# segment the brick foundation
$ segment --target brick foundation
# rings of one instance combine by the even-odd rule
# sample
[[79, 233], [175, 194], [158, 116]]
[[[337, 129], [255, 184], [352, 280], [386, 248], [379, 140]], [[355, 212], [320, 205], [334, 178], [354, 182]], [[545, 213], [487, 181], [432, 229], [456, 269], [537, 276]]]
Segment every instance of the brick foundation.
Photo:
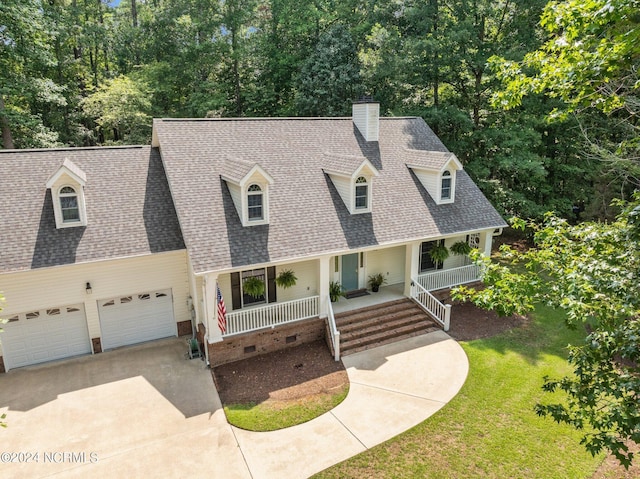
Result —
[[185, 320], [187, 321], [182, 321], [177, 323], [177, 328], [178, 336], [187, 336], [187, 335], [191, 336], [193, 331], [192, 330], [192, 324], [191, 320]]
[[[228, 338], [218, 343], [208, 344], [209, 360], [212, 368], [226, 363], [240, 360], [318, 340], [325, 339], [325, 320], [315, 318], [273, 328], [239, 335]], [[204, 336], [204, 325], [199, 324], [199, 338], [201, 329]]]
[[101, 344], [101, 340], [98, 336], [98, 338], [92, 338], [92, 345], [94, 354], [97, 354], [102, 352]]

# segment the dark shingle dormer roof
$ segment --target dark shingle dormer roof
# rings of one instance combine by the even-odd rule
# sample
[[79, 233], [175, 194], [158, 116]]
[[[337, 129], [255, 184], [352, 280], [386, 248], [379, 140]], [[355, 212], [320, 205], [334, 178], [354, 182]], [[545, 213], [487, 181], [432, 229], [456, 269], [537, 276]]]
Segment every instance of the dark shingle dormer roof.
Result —
[[[380, 120], [379, 142], [366, 142], [350, 118], [295, 119], [260, 119], [154, 120], [154, 144], [159, 145], [183, 234], [196, 273], [237, 268], [249, 265], [292, 260], [316, 255], [341, 253], [353, 249], [398, 243], [505, 226], [503, 220], [464, 171], [457, 172], [456, 203], [437, 206], [408, 166], [407, 149], [450, 153], [421, 118], [384, 118]], [[227, 157], [258, 164], [274, 178], [269, 195], [269, 225], [242, 227], [227, 186], [221, 178]], [[323, 167], [336, 166], [336, 156], [327, 158], [326, 151], [350, 158], [366, 158], [380, 174], [372, 182], [372, 213], [350, 215]]]
[[[4, 172], [0, 179], [0, 202], [3, 206], [3, 216], [0, 231], [0, 272], [10, 272], [184, 249], [184, 245], [159, 154], [149, 147], [115, 147], [111, 148], [91, 148], [0, 151], [0, 166]], [[84, 188], [88, 223], [86, 227], [56, 229], [51, 192], [46, 187], [47, 180], [63, 166], [70, 164], [76, 174], [83, 174], [87, 182]]]

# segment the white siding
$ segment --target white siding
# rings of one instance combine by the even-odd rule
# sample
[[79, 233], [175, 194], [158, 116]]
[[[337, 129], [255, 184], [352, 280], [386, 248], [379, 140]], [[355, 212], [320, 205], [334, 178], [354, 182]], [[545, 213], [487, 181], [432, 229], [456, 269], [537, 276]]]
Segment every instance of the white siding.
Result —
[[[455, 255], [451, 251], [449, 256], [444, 262], [444, 269], [449, 269], [464, 266], [466, 256]], [[458, 237], [448, 238], [445, 241], [445, 245], [448, 249], [454, 244], [461, 241], [466, 241], [466, 235]]]
[[[171, 288], [173, 292], [175, 319], [177, 323], [191, 318], [186, 304], [189, 293], [185, 250], [146, 256], [76, 265], [72, 265], [0, 275], [0, 290], [4, 293], [6, 304], [1, 317], [6, 317], [12, 314], [38, 310], [59, 305], [83, 303], [86, 311], [89, 334], [91, 338], [101, 337], [97, 300], [122, 295], [141, 293], [155, 290]], [[85, 289], [87, 281], [91, 284], [93, 294], [87, 294]]]
[[356, 126], [366, 141], [378, 141], [379, 125], [379, 103], [371, 102], [373, 103], [354, 103], [352, 109], [353, 122]]
[[349, 179], [341, 177], [334, 175], [330, 175], [333, 183], [335, 187], [342, 199], [349, 212], [352, 212], [352, 206], [351, 208], [353, 194], [352, 189], [352, 183]]
[[383, 274], [387, 280], [387, 285], [390, 285], [404, 282], [405, 266], [405, 246], [394, 247], [366, 252], [366, 281], [370, 275], [379, 273]]
[[425, 171], [421, 170], [414, 169], [413, 171], [434, 201], [437, 203], [439, 202], [439, 187], [438, 182], [439, 176], [435, 173], [429, 173]]
[[242, 212], [243, 207], [242, 202], [242, 192], [240, 187], [230, 182], [226, 182], [233, 202], [235, 207], [240, 219], [243, 219]]
[[291, 269], [297, 278], [296, 284], [289, 288], [285, 289], [277, 287], [277, 298], [278, 302], [283, 302], [317, 295], [319, 290], [318, 285], [318, 260], [311, 260], [309, 261], [283, 265], [276, 267], [276, 276], [283, 270]]

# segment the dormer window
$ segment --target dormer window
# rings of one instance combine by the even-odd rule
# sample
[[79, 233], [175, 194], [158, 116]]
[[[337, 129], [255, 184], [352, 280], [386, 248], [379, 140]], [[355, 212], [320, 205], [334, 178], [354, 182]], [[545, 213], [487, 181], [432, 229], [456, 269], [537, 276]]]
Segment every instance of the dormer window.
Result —
[[80, 213], [78, 201], [78, 196], [74, 188], [69, 186], [65, 186], [60, 189], [59, 195], [60, 207], [62, 215], [63, 223], [75, 223], [80, 222]]
[[87, 226], [87, 216], [85, 202], [85, 194], [86, 176], [84, 172], [69, 159], [65, 159], [63, 163], [47, 182], [46, 187], [51, 190], [51, 196], [53, 204], [55, 222], [58, 229], [63, 228], [83, 226]]
[[263, 192], [261, 187], [257, 184], [253, 184], [249, 186], [247, 194], [248, 216], [248, 221], [261, 221], [264, 219], [263, 212]]
[[232, 200], [241, 222], [244, 227], [269, 224], [269, 190], [274, 181], [272, 177], [258, 164], [238, 159], [226, 159], [223, 169], [224, 173], [220, 175], [226, 183]]
[[412, 171], [433, 200], [438, 205], [449, 204], [454, 203], [455, 199], [456, 178], [457, 172], [463, 169], [462, 165], [453, 153], [447, 152], [405, 149], [406, 164]]
[[441, 182], [441, 200], [450, 200], [452, 191], [452, 176], [450, 171], [447, 170], [442, 173]]
[[355, 209], [368, 209], [369, 204], [368, 199], [368, 182], [366, 178], [361, 176], [356, 179], [355, 194]]

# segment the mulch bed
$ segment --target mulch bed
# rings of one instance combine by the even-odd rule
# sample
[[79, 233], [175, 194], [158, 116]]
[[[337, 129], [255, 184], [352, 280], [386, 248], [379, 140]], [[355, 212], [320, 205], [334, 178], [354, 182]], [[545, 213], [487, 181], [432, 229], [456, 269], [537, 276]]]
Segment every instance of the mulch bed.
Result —
[[213, 373], [216, 379], [221, 400], [224, 405], [233, 404], [260, 403], [266, 401], [288, 401], [295, 400], [313, 395], [330, 393], [349, 382], [345, 368], [341, 361], [335, 361], [324, 341], [318, 341], [215, 367]]
[[[329, 392], [348, 383], [348, 377], [342, 362], [335, 362], [323, 340], [215, 367], [214, 372], [222, 404], [240, 404], [251, 403], [256, 404], [266, 401], [286, 401]], [[520, 316], [499, 319], [495, 313], [482, 310], [468, 303], [454, 304], [450, 333], [454, 339], [464, 341], [493, 336], [509, 329], [523, 325], [527, 318]]]

